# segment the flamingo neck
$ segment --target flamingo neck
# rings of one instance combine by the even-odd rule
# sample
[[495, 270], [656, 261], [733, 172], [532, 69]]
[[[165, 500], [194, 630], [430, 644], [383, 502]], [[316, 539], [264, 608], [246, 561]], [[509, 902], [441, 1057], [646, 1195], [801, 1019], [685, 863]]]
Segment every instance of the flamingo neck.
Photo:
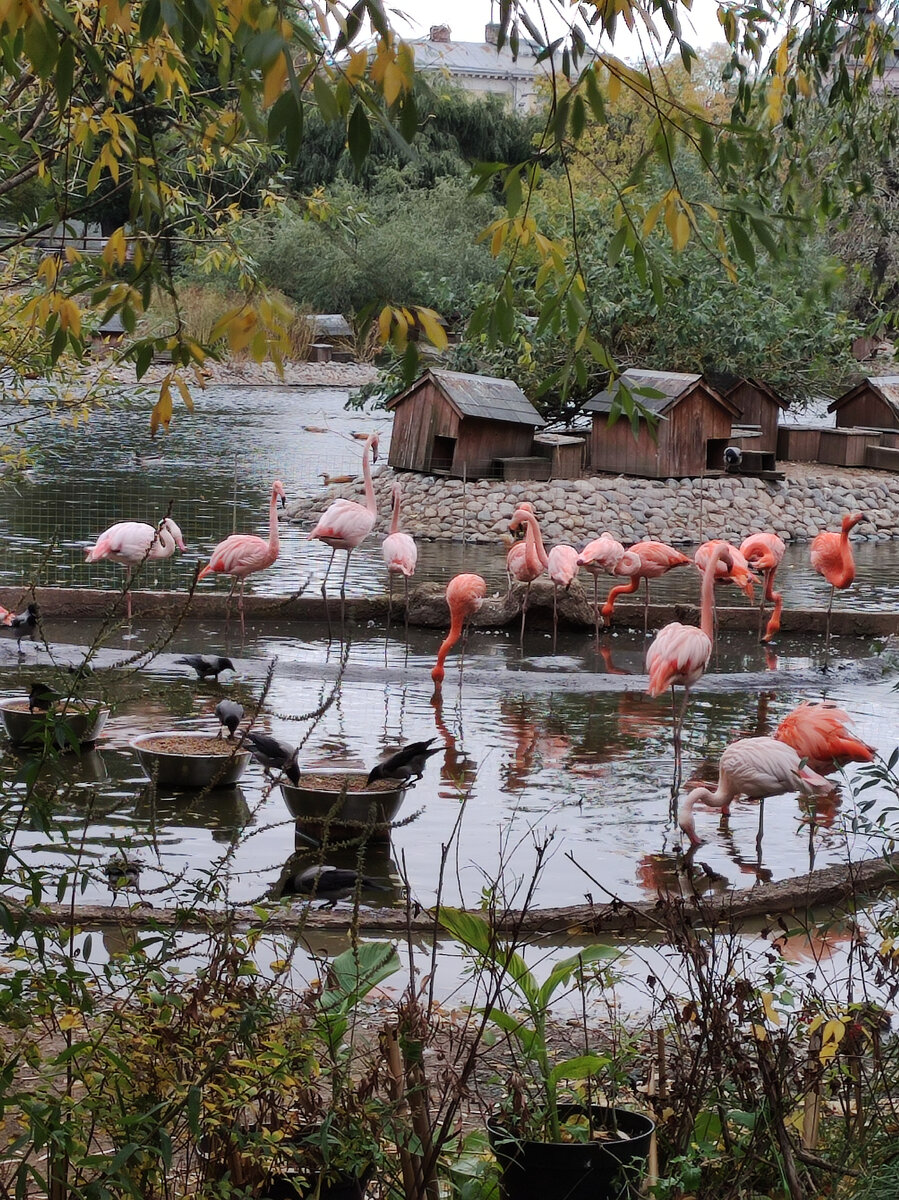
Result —
[[372, 515], [377, 517], [377, 507], [373, 485], [370, 466], [370, 452], [373, 439], [371, 436], [366, 442], [363, 454], [363, 470], [365, 494], [365, 506]]
[[714, 643], [714, 592], [715, 580], [718, 562], [728, 554], [727, 546], [721, 542], [714, 550], [703, 574], [701, 590], [701, 610], [700, 627], [703, 633]]
[[444, 663], [448, 653], [459, 640], [463, 629], [465, 614], [461, 607], [451, 606], [451, 624], [448, 634], [438, 650], [437, 661], [431, 673], [432, 679], [435, 683], [440, 683], [444, 679], [445, 673]]
[[399, 489], [395, 489], [393, 495], [393, 501], [392, 518], [389, 532], [391, 535], [396, 534], [399, 530], [399, 524], [401, 501], [401, 494]]
[[277, 513], [277, 505], [278, 495], [277, 490], [273, 488], [270, 499], [269, 520], [269, 540], [268, 538], [269, 551], [277, 557], [279, 550], [279, 535]]
[[548, 564], [548, 559], [536, 515], [526, 512], [522, 512], [519, 518], [525, 522], [526, 528], [525, 543], [528, 567], [533, 570], [546, 568]]

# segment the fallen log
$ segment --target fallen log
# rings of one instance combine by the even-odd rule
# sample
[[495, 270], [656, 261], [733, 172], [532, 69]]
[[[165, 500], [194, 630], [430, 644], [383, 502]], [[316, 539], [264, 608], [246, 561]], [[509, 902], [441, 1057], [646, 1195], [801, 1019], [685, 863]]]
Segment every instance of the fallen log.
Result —
[[[686, 878], [680, 891], [665, 890], [649, 901], [624, 901], [614, 897], [607, 903], [497, 912], [492, 921], [496, 932], [504, 934], [564, 935], [574, 941], [601, 933], [618, 935], [673, 932], [680, 928], [706, 929], [737, 928], [744, 924], [804, 914], [813, 909], [839, 910], [849, 915], [880, 891], [899, 883], [899, 853], [854, 863], [840, 864], [801, 876], [707, 898], [692, 890]], [[141, 902], [127, 907], [95, 905], [48, 904], [33, 906], [5, 893], [0, 900], [24, 928], [73, 926], [79, 929], [158, 928], [188, 932], [212, 932], [227, 928], [262, 928], [272, 933], [343, 932], [352, 925], [364, 933], [433, 935], [437, 929], [434, 911], [418, 907], [387, 909], [324, 909], [305, 904], [261, 904], [248, 908], [153, 908]]]

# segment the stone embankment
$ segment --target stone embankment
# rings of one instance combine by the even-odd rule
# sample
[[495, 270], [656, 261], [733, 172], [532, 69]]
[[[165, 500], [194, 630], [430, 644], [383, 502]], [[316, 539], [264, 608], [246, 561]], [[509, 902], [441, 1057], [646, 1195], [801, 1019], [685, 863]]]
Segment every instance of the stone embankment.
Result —
[[[503, 482], [480, 480], [468, 482], [383, 469], [374, 478], [383, 531], [389, 522], [392, 483], [398, 479], [403, 485], [402, 528], [418, 537], [494, 543], [507, 527], [516, 505], [526, 499], [534, 504], [547, 544], [566, 542], [579, 546], [607, 529], [626, 544], [649, 538], [684, 545], [719, 536], [738, 543], [748, 532], [760, 529], [776, 531], [786, 542], [809, 540], [823, 528], [838, 529], [842, 515], [849, 511], [863, 511], [867, 517], [852, 533], [853, 540], [886, 540], [899, 536], [899, 474], [791, 463], [782, 465], [787, 477], [778, 483], [728, 475], [702, 479], [650, 480], [605, 474], [577, 480]], [[330, 487], [317, 496], [288, 504], [287, 516], [302, 523], [312, 522], [335, 497], [362, 498], [362, 478], [356, 483]]]

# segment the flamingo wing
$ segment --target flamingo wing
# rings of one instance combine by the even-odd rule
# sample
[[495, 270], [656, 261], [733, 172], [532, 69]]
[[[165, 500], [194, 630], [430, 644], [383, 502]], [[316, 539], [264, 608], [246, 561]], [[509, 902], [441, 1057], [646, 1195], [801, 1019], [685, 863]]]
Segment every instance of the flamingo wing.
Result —
[[797, 791], [807, 794], [830, 791], [832, 786], [828, 780], [801, 764], [800, 756], [792, 746], [771, 737], [759, 737], [740, 740], [729, 745], [721, 755], [720, 769], [737, 790], [751, 797], [759, 798]]
[[549, 550], [547, 570], [553, 582], [567, 589], [577, 576], [580, 562], [577, 550], [573, 547], [568, 545], [558, 545]]
[[848, 714], [837, 706], [826, 703], [815, 704], [803, 703], [787, 716], [776, 729], [774, 737], [792, 747], [817, 770], [825, 771], [848, 761], [871, 762], [874, 756], [873, 749], [851, 734], [847, 728], [852, 722]]
[[156, 530], [149, 524], [138, 522], [121, 522], [113, 525], [101, 534], [96, 544], [87, 553], [86, 562], [95, 562], [108, 559], [124, 565], [135, 565], [147, 556], [156, 536]]
[[311, 539], [321, 540], [335, 549], [354, 550], [370, 532], [376, 522], [376, 515], [363, 505], [351, 501], [341, 500], [330, 505], [308, 536]]
[[654, 638], [647, 653], [646, 663], [649, 676], [649, 686], [647, 690], [651, 696], [659, 696], [674, 685], [690, 686], [698, 680], [704, 672], [711, 656], [712, 644], [708, 636], [696, 627], [673, 622], [663, 627]]
[[230, 536], [216, 546], [211, 556], [209, 564], [199, 573], [200, 580], [212, 572], [232, 575], [242, 578], [251, 573], [269, 566], [276, 559], [272, 557], [268, 542], [256, 535], [244, 534], [236, 534]]
[[402, 532], [396, 532], [385, 537], [382, 543], [382, 554], [389, 571], [403, 575], [408, 578], [414, 575], [417, 563], [418, 550], [413, 538], [409, 534]]

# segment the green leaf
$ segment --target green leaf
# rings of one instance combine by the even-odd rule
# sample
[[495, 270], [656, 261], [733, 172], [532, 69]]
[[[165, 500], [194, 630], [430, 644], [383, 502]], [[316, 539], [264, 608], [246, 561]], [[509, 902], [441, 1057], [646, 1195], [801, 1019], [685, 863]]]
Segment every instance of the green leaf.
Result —
[[585, 1054], [557, 1064], [551, 1071], [548, 1078], [551, 1087], [563, 1079], [585, 1079], [597, 1073], [607, 1067], [610, 1061], [610, 1057]]
[[517, 1039], [526, 1055], [530, 1057], [540, 1048], [541, 1042], [537, 1033], [531, 1026], [523, 1024], [521, 1020], [510, 1014], [492, 1007], [487, 1014], [492, 1022], [499, 1026], [503, 1031]]
[[620, 952], [613, 947], [601, 944], [595, 944], [586, 947], [578, 954], [555, 964], [550, 974], [539, 991], [538, 1001], [542, 1007], [546, 1007], [554, 993], [560, 984], [569, 980], [582, 966], [599, 961], [612, 961], [619, 957]]
[[609, 266], [614, 267], [618, 262], [627, 242], [628, 234], [629, 230], [627, 226], [622, 226], [617, 230], [610, 243], [608, 248], [606, 257]]
[[728, 222], [730, 230], [737, 253], [753, 270], [756, 265], [755, 249], [750, 237], [742, 224], [735, 215], [731, 214]]
[[319, 1003], [322, 1010], [333, 1010], [346, 1011], [361, 999], [382, 980], [400, 969], [400, 962], [394, 944], [384, 942], [364, 942], [340, 954], [328, 964], [327, 975], [328, 988], [321, 995]]
[[71, 39], [66, 38], [60, 48], [56, 66], [56, 92], [60, 107], [65, 107], [68, 103], [72, 90], [74, 76], [75, 56], [73, 43]]
[[357, 170], [361, 170], [370, 148], [372, 135], [368, 117], [361, 103], [356, 105], [348, 123], [348, 146], [351, 158]]
[[321, 75], [315, 74], [313, 81], [313, 91], [315, 100], [324, 122], [333, 122], [340, 119], [340, 114], [334, 93], [325, 80]]
[[289, 158], [293, 163], [298, 159], [302, 143], [303, 117], [302, 105], [292, 91], [288, 90], [283, 93], [272, 106], [268, 118], [268, 136], [273, 143], [283, 133]]
[[491, 927], [482, 917], [456, 908], [440, 906], [437, 915], [438, 922], [445, 929], [460, 943], [482, 955], [490, 955], [494, 945]]

